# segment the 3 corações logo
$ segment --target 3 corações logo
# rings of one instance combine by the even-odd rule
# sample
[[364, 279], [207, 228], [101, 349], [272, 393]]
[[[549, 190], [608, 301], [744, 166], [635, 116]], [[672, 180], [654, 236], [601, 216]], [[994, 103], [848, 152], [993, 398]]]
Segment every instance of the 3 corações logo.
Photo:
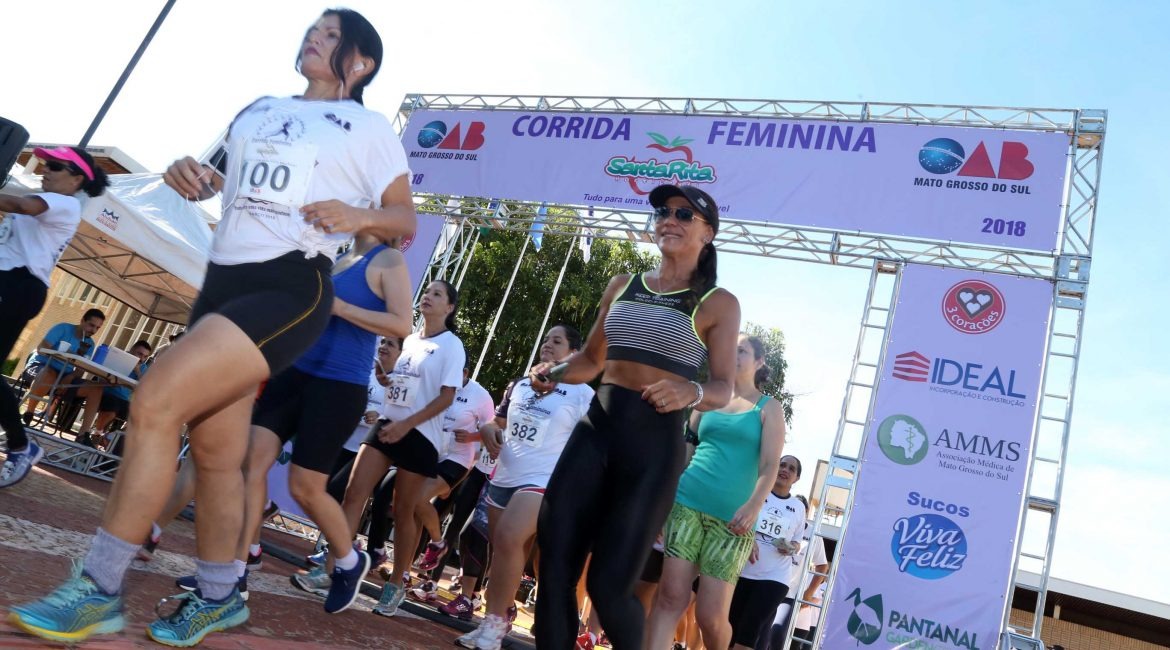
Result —
[[966, 280], [951, 287], [943, 297], [942, 312], [948, 323], [955, 329], [966, 334], [982, 334], [992, 331], [1002, 322], [1006, 313], [1006, 304], [1003, 294], [991, 283], [981, 280]]

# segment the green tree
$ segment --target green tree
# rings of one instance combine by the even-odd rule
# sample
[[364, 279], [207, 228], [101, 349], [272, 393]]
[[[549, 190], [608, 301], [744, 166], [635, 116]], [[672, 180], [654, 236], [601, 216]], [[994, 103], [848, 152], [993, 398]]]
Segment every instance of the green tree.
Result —
[[[657, 264], [655, 255], [639, 252], [632, 242], [594, 238], [589, 264], [585, 264], [574, 237], [545, 235], [539, 252], [529, 243], [513, 287], [480, 370], [478, 381], [498, 399], [507, 383], [523, 374], [536, 337], [545, 333], [538, 332], [558, 274], [571, 245], [574, 249], [547, 325], [563, 322], [575, 326], [586, 336], [596, 316], [602, 294], [610, 277], [621, 273], [645, 271]], [[468, 357], [468, 366], [473, 369], [483, 347], [493, 318], [504, 296], [508, 281], [528, 234], [522, 231], [484, 231], [476, 245], [473, 258], [460, 288], [459, 329]], [[549, 220], [576, 220], [572, 216], [550, 214]]]
[[786, 375], [788, 364], [784, 356], [786, 346], [783, 332], [777, 328], [768, 328], [752, 322], [747, 322], [742, 329], [747, 334], [761, 338], [766, 349], [765, 356], [765, 362], [771, 371], [769, 380], [761, 388], [761, 392], [771, 396], [780, 401], [783, 407], [786, 424], [791, 425], [794, 413], [793, 409], [794, 395], [785, 388]]

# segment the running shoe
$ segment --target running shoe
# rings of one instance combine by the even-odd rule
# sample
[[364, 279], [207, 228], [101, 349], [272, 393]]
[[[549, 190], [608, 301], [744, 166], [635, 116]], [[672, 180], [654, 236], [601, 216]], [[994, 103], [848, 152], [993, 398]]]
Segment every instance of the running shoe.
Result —
[[437, 586], [434, 581], [427, 580], [421, 583], [418, 587], [412, 588], [407, 590], [407, 596], [413, 600], [428, 604], [435, 604], [439, 602]]
[[43, 599], [29, 603], [13, 606], [9, 613], [9, 621], [24, 631], [45, 639], [72, 644], [79, 643], [97, 634], [110, 634], [120, 632], [126, 624], [122, 612], [122, 597], [104, 593], [89, 576], [85, 575], [80, 561], [74, 560], [72, 577]]
[[441, 613], [464, 621], [471, 621], [476, 608], [470, 600], [465, 596], [461, 594], [450, 602], [440, 606], [436, 609]]
[[439, 543], [428, 543], [424, 554], [418, 565], [419, 570], [425, 572], [433, 570], [441, 561], [448, 551], [448, 547], [445, 540], [440, 539]]
[[316, 566], [306, 573], [301, 572], [295, 573], [290, 576], [290, 580], [294, 586], [304, 591], [321, 596], [327, 596], [330, 590], [332, 581], [331, 577], [327, 574], [325, 568], [321, 566]]
[[263, 521], [268, 521], [279, 515], [281, 511], [278, 505], [272, 500], [269, 499], [263, 512]]
[[376, 570], [388, 561], [388, 555], [386, 549], [384, 548], [376, 548], [369, 551], [371, 558], [371, 570]]
[[30, 426], [34, 418], [36, 414], [35, 414], [31, 409], [22, 414], [21, 418], [23, 422], [26, 426]]
[[263, 565], [263, 551], [261, 547], [254, 556], [250, 551], [246, 561], [247, 571], [259, 571]]
[[472, 650], [476, 647], [476, 643], [481, 627], [477, 627], [472, 630], [459, 637], [454, 641], [455, 645]]
[[448, 590], [452, 592], [457, 592], [461, 591], [462, 571], [456, 575], [452, 579], [449, 586]]
[[34, 442], [30, 440], [26, 449], [19, 452], [9, 452], [0, 472], [0, 488], [12, 486], [26, 478], [32, 467], [38, 463], [44, 456], [44, 450]]
[[328, 552], [327, 548], [322, 548], [321, 550], [305, 557], [307, 562], [310, 566], [321, 566], [326, 563]]
[[373, 609], [373, 613], [383, 616], [394, 616], [397, 612], [405, 597], [406, 589], [401, 585], [396, 584], [392, 581], [388, 581], [384, 585], [378, 604]]
[[505, 618], [492, 614], [488, 614], [479, 628], [480, 632], [476, 639], [475, 648], [478, 650], [500, 650], [502, 641], [506, 636], [510, 628], [510, 624]]
[[358, 554], [357, 564], [349, 570], [344, 570], [335, 565], [331, 579], [331, 584], [324, 605], [325, 612], [332, 614], [338, 613], [350, 607], [359, 595], [363, 578], [369, 570], [370, 562], [369, 555], [361, 551], [354, 551]]
[[[175, 582], [176, 586], [188, 592], [195, 592], [198, 588], [198, 584], [196, 576], [192, 575], [179, 577]], [[246, 571], [244, 576], [238, 578], [237, 587], [242, 600], [247, 601], [249, 598], [247, 583], [248, 572]]]
[[249, 619], [250, 611], [236, 589], [223, 601], [212, 601], [203, 599], [199, 591], [185, 592], [160, 602], [156, 607], [156, 614], [160, 605], [172, 600], [181, 601], [178, 609], [172, 614], [165, 617], [161, 616], [147, 627], [147, 634], [152, 640], [165, 645], [177, 647], [189, 647], [197, 645], [211, 632], [222, 631], [243, 624]]
[[482, 597], [479, 593], [475, 593], [470, 600], [473, 611], [479, 611], [483, 606], [484, 601]]
[[151, 535], [142, 545], [137, 552], [136, 558], [144, 562], [150, 562], [153, 558], [158, 546], [161, 541], [161, 536], [155, 536]]
[[591, 634], [586, 632], [578, 636], [576, 643], [576, 648], [579, 650], [594, 650], [595, 644]]

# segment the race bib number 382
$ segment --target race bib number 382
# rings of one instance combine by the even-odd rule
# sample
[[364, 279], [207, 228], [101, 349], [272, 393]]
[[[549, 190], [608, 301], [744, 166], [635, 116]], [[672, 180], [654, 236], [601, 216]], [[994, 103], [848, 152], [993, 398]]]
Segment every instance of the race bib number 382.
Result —
[[246, 142], [239, 182], [239, 196], [297, 208], [304, 205], [316, 160], [317, 147], [300, 141], [297, 145], [271, 140], [253, 139]]

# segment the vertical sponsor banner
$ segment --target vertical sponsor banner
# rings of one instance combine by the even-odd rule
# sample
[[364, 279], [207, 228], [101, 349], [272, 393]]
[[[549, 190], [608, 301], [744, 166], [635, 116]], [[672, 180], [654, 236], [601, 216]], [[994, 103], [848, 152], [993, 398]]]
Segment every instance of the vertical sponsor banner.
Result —
[[995, 649], [1012, 580], [1014, 549], [1032, 446], [1053, 295], [1052, 282], [944, 268], [907, 265], [904, 271], [861, 461], [853, 508], [838, 560], [839, 566], [824, 629], [824, 647]]
[[[404, 253], [412, 288], [412, 296], [416, 293], [431, 259], [445, 221], [445, 217], [421, 213], [418, 217], [418, 226], [415, 234], [404, 239], [399, 248]], [[291, 496], [288, 487], [288, 465], [291, 457], [292, 441], [284, 444], [280, 456], [268, 473], [267, 482], [269, 496], [284, 512], [305, 520], [311, 521]], [[354, 421], [355, 428], [359, 422]]]

